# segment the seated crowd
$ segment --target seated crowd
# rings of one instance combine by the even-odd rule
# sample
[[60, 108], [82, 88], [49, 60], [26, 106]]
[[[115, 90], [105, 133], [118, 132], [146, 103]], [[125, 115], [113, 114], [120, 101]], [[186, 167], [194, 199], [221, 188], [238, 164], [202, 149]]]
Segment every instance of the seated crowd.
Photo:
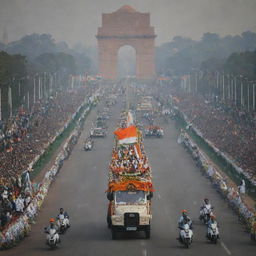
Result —
[[21, 176], [26, 170], [30, 170], [32, 161], [45, 150], [47, 146], [59, 132], [82, 103], [87, 93], [83, 87], [78, 90], [70, 92], [60, 92], [56, 95], [51, 97], [46, 100], [40, 100], [34, 104], [28, 113], [22, 108], [18, 111], [17, 115], [12, 118], [5, 123], [1, 122], [0, 125], [0, 208], [0, 230], [8, 224], [13, 218], [23, 212], [26, 207], [29, 203], [32, 195], [25, 189], [22, 183]]
[[172, 89], [172, 94], [176, 99], [176, 103], [179, 108], [203, 135], [207, 139], [211, 142], [221, 151], [225, 153], [233, 159], [235, 163], [250, 175], [252, 179], [256, 179], [256, 112], [248, 112], [244, 110], [242, 111], [233, 105], [225, 105], [215, 99], [207, 99], [200, 95], [196, 95], [188, 94], [176, 89]]

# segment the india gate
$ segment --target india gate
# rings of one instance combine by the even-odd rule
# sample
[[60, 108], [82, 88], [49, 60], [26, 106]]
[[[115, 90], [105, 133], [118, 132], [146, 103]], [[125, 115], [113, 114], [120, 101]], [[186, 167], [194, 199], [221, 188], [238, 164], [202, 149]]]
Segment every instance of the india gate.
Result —
[[156, 36], [154, 31], [154, 27], [150, 26], [150, 14], [137, 12], [136, 10], [129, 6], [124, 6], [112, 13], [102, 13], [102, 26], [98, 28], [98, 32], [96, 36], [98, 41], [99, 69], [103, 78], [113, 80], [117, 78], [118, 50], [123, 46], [128, 45], [134, 48], [136, 52], [136, 78], [141, 79], [151, 79], [155, 77], [155, 46], [154, 42]]

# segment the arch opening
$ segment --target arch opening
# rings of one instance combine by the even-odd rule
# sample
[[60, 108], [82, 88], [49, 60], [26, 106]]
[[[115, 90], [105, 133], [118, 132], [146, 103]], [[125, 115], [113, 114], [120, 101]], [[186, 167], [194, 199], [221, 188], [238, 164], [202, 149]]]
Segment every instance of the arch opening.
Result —
[[118, 49], [118, 63], [117, 74], [118, 78], [130, 76], [135, 76], [136, 74], [136, 49], [129, 45], [124, 45]]

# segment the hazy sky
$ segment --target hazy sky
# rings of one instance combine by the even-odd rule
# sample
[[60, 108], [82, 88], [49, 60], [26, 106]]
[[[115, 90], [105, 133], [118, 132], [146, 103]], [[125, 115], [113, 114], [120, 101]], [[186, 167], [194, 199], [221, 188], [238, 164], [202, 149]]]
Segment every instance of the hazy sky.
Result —
[[101, 13], [107, 13], [115, 11], [123, 5], [130, 5], [140, 12], [151, 12], [151, 25], [155, 27], [156, 34], [158, 35], [156, 42], [158, 45], [164, 42], [171, 40], [173, 36], [180, 35], [190, 37], [194, 39], [199, 39], [204, 32], [214, 32], [222, 35], [231, 34], [239, 34], [244, 31], [249, 30], [256, 32], [256, 0], [0, 0], [0, 39], [2, 39], [4, 25], [8, 29], [9, 41], [15, 40], [26, 34], [37, 33], [51, 33], [58, 42], [63, 40], [72, 45], [78, 42], [88, 45], [96, 45], [95, 35], [97, 32], [97, 27], [101, 25]]

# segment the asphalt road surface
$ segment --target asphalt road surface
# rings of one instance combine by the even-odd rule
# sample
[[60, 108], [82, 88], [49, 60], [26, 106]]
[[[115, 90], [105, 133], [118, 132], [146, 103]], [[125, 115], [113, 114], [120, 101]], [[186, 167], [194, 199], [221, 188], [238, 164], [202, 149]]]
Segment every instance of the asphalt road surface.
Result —
[[[249, 236], [238, 222], [237, 218], [227, 206], [225, 202], [211, 186], [209, 182], [201, 175], [190, 156], [177, 142], [178, 131], [174, 128], [174, 123], [164, 124], [165, 135], [162, 139], [155, 138], [145, 139], [144, 144], [152, 168], [154, 185], [156, 190], [153, 200], [153, 215], [151, 235], [151, 240], [144, 240], [144, 233], [138, 233], [120, 234], [119, 240], [111, 240], [111, 233], [106, 224], [107, 200], [105, 193], [107, 186], [107, 172], [113, 144], [113, 137], [112, 133], [117, 124], [121, 108], [120, 104], [111, 108], [112, 116], [109, 122], [108, 137], [96, 139], [92, 152], [86, 152], [82, 150], [84, 138], [88, 136], [91, 125], [91, 121], [95, 119], [97, 108], [93, 109], [87, 120], [82, 134], [70, 157], [65, 163], [53, 185], [29, 236], [16, 247], [7, 251], [1, 251], [2, 256], [12, 255], [27, 256], [55, 255], [60, 256], [84, 256], [88, 255], [97, 256], [109, 255], [113, 256], [136, 255], [148, 256], [153, 255], [205, 255], [209, 256], [224, 255], [256, 255], [256, 245], [250, 242]], [[56, 216], [60, 207], [64, 207], [69, 213], [71, 220], [71, 228], [61, 237], [62, 241], [58, 249], [53, 251], [49, 250], [45, 243], [45, 235], [42, 230], [48, 223], [49, 217]], [[221, 240], [217, 245], [209, 243], [205, 238], [206, 228], [198, 219], [200, 205], [205, 197], [208, 197], [215, 208], [214, 211], [219, 221]], [[184, 249], [176, 239], [178, 235], [177, 222], [182, 209], [187, 209], [194, 222], [194, 241], [190, 249]]]

